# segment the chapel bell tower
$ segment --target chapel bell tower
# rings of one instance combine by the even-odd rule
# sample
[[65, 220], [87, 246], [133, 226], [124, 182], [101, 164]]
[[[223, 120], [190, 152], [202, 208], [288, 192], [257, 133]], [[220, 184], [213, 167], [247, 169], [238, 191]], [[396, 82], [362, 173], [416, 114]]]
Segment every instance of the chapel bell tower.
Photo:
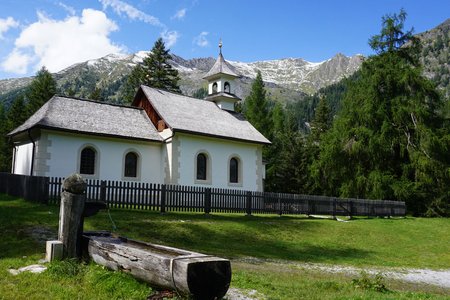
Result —
[[220, 40], [219, 45], [219, 55], [214, 65], [209, 72], [205, 75], [204, 79], [208, 81], [208, 96], [204, 99], [213, 102], [219, 107], [225, 110], [234, 111], [234, 106], [236, 102], [242, 100], [234, 94], [236, 86], [236, 80], [239, 76], [234, 72], [232, 67], [227, 63], [223, 57], [222, 52], [222, 43]]

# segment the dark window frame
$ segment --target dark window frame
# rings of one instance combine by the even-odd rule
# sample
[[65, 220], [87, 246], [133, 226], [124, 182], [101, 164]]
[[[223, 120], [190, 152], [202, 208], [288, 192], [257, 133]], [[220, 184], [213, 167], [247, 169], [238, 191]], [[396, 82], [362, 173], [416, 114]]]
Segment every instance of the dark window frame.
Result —
[[129, 152], [125, 155], [124, 168], [124, 177], [133, 178], [137, 178], [138, 176], [138, 168], [139, 156], [137, 153], [133, 152]]
[[232, 183], [239, 183], [239, 165], [240, 163], [238, 158], [234, 157], [233, 156], [230, 160], [229, 165], [229, 182]]
[[227, 93], [231, 93], [231, 86], [229, 82], [225, 82], [224, 85], [224, 92]]
[[93, 147], [87, 147], [83, 148], [80, 155], [80, 163], [79, 168], [80, 174], [89, 175], [94, 175], [96, 170], [96, 166], [97, 152]]
[[207, 172], [208, 162], [208, 158], [206, 154], [204, 153], [199, 153], [196, 158], [196, 180], [207, 180], [207, 176], [208, 176]]

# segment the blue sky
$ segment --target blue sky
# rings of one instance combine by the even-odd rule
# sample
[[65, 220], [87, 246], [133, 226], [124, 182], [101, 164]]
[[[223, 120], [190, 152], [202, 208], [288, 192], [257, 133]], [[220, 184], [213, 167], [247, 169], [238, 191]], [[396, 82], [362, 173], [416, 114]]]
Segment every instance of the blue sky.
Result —
[[75, 63], [104, 56], [112, 52], [129, 53], [150, 49], [157, 38], [162, 36], [173, 53], [186, 58], [217, 56], [219, 38], [223, 40], [223, 52], [227, 60], [249, 62], [294, 57], [316, 62], [325, 60], [340, 52], [349, 56], [356, 54], [371, 55], [371, 51], [367, 44], [369, 37], [379, 32], [382, 16], [388, 13], [396, 13], [403, 7], [408, 14], [406, 28], [414, 27], [416, 34], [430, 29], [450, 18], [450, 0], [415, 1], [411, 0], [342, 1], [232, 0], [222, 1], [206, 0], [58, 0], [0, 0], [0, 79], [33, 75], [43, 64], [54, 73]]

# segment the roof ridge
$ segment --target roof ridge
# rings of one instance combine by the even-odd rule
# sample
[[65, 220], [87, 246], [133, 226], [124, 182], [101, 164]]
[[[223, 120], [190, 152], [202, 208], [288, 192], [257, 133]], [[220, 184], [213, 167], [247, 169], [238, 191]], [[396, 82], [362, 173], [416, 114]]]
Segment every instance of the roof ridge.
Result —
[[85, 98], [77, 97], [62, 95], [55, 94], [52, 98], [55, 97], [65, 98], [67, 99], [83, 101], [99, 104], [112, 106], [119, 107], [130, 108], [139, 110], [143, 110], [143, 108], [131, 106], [132, 105], [119, 104], [106, 102], [90, 99]]
[[163, 89], [151, 87], [146, 85], [141, 85], [141, 87], [144, 87], [152, 89], [158, 91], [166, 93], [169, 93], [176, 96], [186, 98], [193, 100], [198, 100], [207, 102], [211, 102], [210, 101], [206, 101], [203, 99], [199, 99], [191, 96], [178, 93], [177, 93]]

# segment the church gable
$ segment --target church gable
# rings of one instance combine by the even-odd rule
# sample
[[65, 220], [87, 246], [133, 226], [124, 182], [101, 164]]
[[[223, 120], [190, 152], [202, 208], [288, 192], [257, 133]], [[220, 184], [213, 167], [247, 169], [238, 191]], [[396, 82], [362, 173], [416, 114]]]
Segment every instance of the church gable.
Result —
[[143, 92], [142, 89], [139, 89], [136, 95], [132, 104], [132, 106], [136, 107], [143, 108], [149, 118], [157, 130], [160, 132], [167, 128], [169, 128], [168, 127], [166, 123], [161, 116], [156, 110], [152, 104]]

